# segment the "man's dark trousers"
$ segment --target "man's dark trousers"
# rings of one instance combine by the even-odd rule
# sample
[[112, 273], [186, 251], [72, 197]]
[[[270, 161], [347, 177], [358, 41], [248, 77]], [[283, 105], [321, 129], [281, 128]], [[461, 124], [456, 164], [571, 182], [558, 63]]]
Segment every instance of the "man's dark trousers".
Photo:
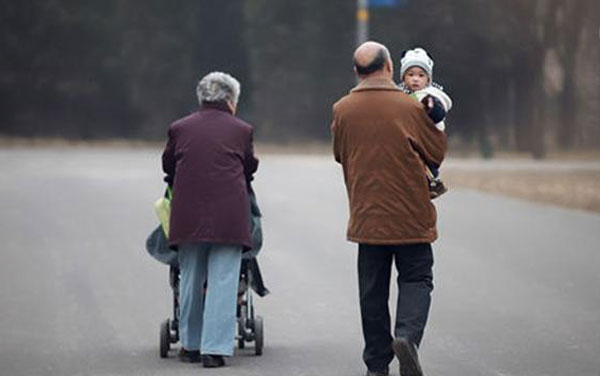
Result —
[[369, 370], [374, 371], [380, 371], [387, 370], [389, 363], [394, 359], [394, 353], [391, 346], [393, 340], [390, 328], [390, 315], [388, 307], [391, 267], [394, 261], [398, 272], [398, 290], [397, 311], [394, 332], [395, 337], [405, 337], [418, 346], [422, 338], [428, 315], [433, 287], [433, 255], [431, 245], [427, 243], [404, 245], [379, 245], [359, 244], [358, 261], [358, 271], [360, 302], [363, 334], [365, 341], [365, 348], [363, 354], [363, 358]]

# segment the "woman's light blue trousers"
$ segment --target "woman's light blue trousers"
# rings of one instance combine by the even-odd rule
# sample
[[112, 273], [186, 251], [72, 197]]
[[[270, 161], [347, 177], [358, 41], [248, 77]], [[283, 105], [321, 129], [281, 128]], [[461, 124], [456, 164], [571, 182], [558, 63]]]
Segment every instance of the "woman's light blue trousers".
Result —
[[[186, 350], [199, 350], [203, 354], [231, 356], [233, 351], [236, 327], [236, 314], [237, 298], [242, 250], [242, 246], [205, 243], [180, 245], [178, 250], [180, 270], [180, 309], [179, 330], [181, 343]], [[205, 281], [207, 288], [205, 293], [204, 288]]]

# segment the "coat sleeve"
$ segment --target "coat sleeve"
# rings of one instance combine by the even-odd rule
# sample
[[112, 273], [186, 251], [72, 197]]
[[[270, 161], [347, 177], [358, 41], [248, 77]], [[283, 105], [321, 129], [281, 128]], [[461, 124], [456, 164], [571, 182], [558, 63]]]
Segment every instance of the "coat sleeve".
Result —
[[335, 103], [332, 109], [333, 115], [333, 119], [330, 127], [332, 138], [332, 142], [333, 154], [336, 162], [341, 163], [340, 139], [339, 136], [339, 126], [337, 123], [337, 107]]
[[412, 146], [424, 161], [428, 165], [439, 167], [444, 159], [447, 148], [447, 138], [445, 133], [437, 129], [431, 120], [423, 109], [418, 108], [413, 115], [413, 127], [408, 128], [410, 142]]
[[169, 127], [167, 144], [163, 152], [162, 157], [162, 167], [165, 174], [164, 180], [172, 187], [174, 180], [176, 167], [175, 150], [175, 142], [172, 128]]
[[249, 133], [248, 141], [246, 145], [246, 149], [244, 153], [244, 172], [247, 182], [250, 183], [253, 179], [253, 175], [257, 170], [259, 162], [257, 158], [256, 158], [254, 154], [253, 139], [253, 129]]

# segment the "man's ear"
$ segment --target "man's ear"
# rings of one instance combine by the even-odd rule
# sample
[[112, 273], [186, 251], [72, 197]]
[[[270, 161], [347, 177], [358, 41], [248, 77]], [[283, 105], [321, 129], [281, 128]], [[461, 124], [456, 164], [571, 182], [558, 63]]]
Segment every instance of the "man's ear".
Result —
[[389, 72], [393, 74], [394, 69], [393, 62], [391, 59], [392, 58], [388, 58], [386, 62], [386, 68]]

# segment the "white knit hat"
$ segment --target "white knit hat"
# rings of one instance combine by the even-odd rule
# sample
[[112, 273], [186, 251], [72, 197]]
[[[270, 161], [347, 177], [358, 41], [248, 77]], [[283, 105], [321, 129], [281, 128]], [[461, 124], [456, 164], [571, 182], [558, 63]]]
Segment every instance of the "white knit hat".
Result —
[[416, 48], [411, 50], [407, 50], [401, 59], [401, 65], [400, 78], [403, 79], [406, 70], [412, 67], [416, 66], [422, 68], [428, 75], [430, 80], [432, 80], [434, 62], [431, 58], [423, 48]]

